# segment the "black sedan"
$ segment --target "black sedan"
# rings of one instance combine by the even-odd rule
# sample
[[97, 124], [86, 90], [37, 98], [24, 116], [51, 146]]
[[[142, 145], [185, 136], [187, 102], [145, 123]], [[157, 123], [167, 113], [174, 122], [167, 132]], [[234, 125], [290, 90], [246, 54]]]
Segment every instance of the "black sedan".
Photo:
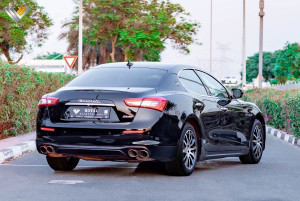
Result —
[[98, 161], [126, 161], [131, 162], [158, 161], [163, 163], [168, 174], [175, 175], [190, 175], [193, 171], [197, 161], [227, 157], [239, 157], [242, 163], [255, 164], [260, 161], [265, 147], [265, 122], [262, 112], [253, 104], [239, 100], [244, 93], [239, 89], [233, 89], [231, 93], [218, 81], [207, 73], [196, 67], [184, 65], [176, 65], [146, 62], [129, 63], [106, 64], [93, 68], [82, 74], [57, 91], [43, 96], [39, 103], [39, 111], [37, 117], [37, 136], [36, 143], [38, 152], [46, 156], [49, 166], [55, 170], [71, 170], [75, 168], [80, 159]]

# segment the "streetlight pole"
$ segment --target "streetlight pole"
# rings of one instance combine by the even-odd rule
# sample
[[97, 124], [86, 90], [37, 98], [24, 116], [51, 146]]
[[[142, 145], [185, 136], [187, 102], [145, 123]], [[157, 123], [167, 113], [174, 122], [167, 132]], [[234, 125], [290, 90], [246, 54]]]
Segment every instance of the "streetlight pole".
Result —
[[263, 18], [265, 14], [264, 11], [264, 0], [260, 0], [259, 5], [260, 10], [259, 14], [260, 18], [260, 25], [259, 42], [259, 75], [258, 80], [259, 84], [259, 88], [262, 88], [262, 76], [263, 60]]
[[79, 35], [78, 52], [78, 75], [82, 73], [82, 54], [83, 50], [82, 37], [82, 25], [83, 27], [82, 20], [82, 12], [83, 8], [82, 3], [83, 0], [80, 0], [79, 11]]
[[246, 4], [245, 0], [243, 0], [243, 40], [242, 44], [243, 42], [242, 53], [242, 59], [243, 73], [242, 84], [244, 89], [246, 86], [246, 17], [245, 10], [246, 12], [246, 7], [245, 3]]
[[213, 30], [212, 26], [213, 26], [212, 20], [213, 16], [213, 0], [211, 0], [211, 9], [210, 24], [210, 75], [212, 72], [212, 34]]

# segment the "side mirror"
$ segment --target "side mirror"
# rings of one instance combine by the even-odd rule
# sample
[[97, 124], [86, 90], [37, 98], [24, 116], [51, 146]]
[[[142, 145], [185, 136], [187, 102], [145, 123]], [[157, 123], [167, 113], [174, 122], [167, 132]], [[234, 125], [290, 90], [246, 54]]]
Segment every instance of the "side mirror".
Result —
[[230, 99], [224, 98], [225, 99], [221, 99], [217, 102], [220, 106], [224, 106], [230, 103], [232, 101]]
[[232, 88], [232, 93], [234, 98], [237, 99], [241, 98], [243, 95], [243, 91], [240, 89], [234, 88], [233, 90]]

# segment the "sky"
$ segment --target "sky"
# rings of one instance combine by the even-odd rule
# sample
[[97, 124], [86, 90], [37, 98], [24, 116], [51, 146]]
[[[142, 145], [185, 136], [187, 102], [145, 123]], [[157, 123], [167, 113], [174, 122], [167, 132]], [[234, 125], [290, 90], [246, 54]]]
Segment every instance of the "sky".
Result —
[[[239, 76], [241, 69], [242, 31], [242, 16], [243, 0], [213, 0], [213, 59], [212, 74], [220, 79], [225, 76]], [[274, 51], [283, 48], [286, 42], [300, 42], [300, 0], [265, 0], [264, 35], [264, 51]], [[201, 27], [196, 37], [203, 45], [190, 45], [191, 54], [187, 55], [183, 55], [177, 50], [173, 49], [170, 44], [166, 44], [166, 50], [161, 54], [162, 62], [171, 63], [178, 63], [194, 65], [198, 66], [204, 70], [209, 71], [209, 55], [210, 50], [209, 46], [210, 36], [210, 0], [171, 0], [171, 2], [182, 4], [186, 11], [191, 12], [191, 19], [200, 23]], [[75, 7], [73, 0], [37, 0], [38, 4], [44, 7], [46, 11], [53, 20], [54, 25], [50, 29], [49, 39], [44, 44], [41, 48], [35, 48], [30, 54], [25, 55], [25, 59], [31, 59], [37, 55], [49, 52], [56, 52], [65, 53], [68, 45], [67, 41], [63, 40], [58, 40], [58, 37], [62, 31], [61, 25], [70, 18]], [[246, 55], [251, 56], [259, 51], [259, 0], [246, 0]]]

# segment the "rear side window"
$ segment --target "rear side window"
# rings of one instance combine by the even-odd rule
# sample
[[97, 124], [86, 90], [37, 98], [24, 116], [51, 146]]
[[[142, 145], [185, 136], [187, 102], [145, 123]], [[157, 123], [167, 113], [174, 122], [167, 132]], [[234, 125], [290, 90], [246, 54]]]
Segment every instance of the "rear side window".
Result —
[[193, 70], [182, 70], [179, 75], [180, 78], [188, 79], [188, 80], [200, 83], [201, 84], [202, 84], [201, 80], [199, 78], [195, 73]]
[[203, 84], [199, 78], [195, 73], [193, 70], [182, 70], [179, 75], [179, 78], [185, 88], [195, 93], [202, 95], [207, 95], [207, 93]]
[[151, 88], [156, 87], [160, 82], [166, 73], [168, 71], [164, 70], [147, 68], [130, 68], [132, 69], [124, 68], [108, 68], [100, 68], [92, 69], [84, 73], [76, 78], [66, 85], [66, 87], [132, 87]]
[[228, 95], [226, 90], [224, 86], [219, 83], [216, 79], [209, 75], [200, 71], [196, 71], [197, 73], [201, 78], [206, 85], [208, 87], [211, 94], [213, 96], [220, 98], [228, 98]]

